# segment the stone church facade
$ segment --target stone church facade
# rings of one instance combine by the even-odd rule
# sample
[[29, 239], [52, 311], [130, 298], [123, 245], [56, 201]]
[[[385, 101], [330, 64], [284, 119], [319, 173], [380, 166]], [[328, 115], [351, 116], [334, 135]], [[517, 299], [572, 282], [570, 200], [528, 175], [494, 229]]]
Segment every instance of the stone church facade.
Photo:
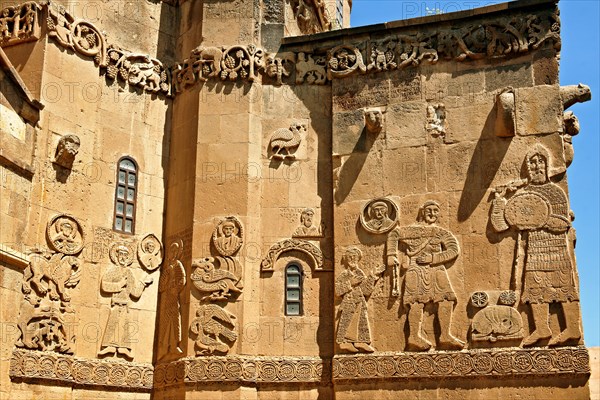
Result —
[[348, 29], [352, 0], [139, 0], [134, 2], [0, 1], [0, 174], [0, 320], [1, 324], [0, 393], [1, 398], [89, 399], [206, 399], [523, 398], [589, 399], [589, 353], [583, 344], [572, 210], [569, 206], [567, 169], [573, 158], [572, 139], [580, 125], [569, 107], [592, 98], [587, 85], [559, 86], [558, 74], [561, 43], [559, 11], [556, 0], [525, 0], [482, 8]]

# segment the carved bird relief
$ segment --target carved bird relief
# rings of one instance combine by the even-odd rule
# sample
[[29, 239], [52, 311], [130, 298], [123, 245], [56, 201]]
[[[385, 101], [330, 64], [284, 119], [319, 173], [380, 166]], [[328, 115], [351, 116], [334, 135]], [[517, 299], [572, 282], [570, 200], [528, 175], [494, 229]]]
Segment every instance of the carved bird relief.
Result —
[[302, 140], [301, 133], [302, 132], [307, 130], [307, 125], [297, 122], [291, 125], [288, 129], [283, 128], [275, 130], [270, 139], [269, 147], [271, 154], [270, 158], [284, 160], [287, 158], [295, 159], [295, 153], [299, 146]]

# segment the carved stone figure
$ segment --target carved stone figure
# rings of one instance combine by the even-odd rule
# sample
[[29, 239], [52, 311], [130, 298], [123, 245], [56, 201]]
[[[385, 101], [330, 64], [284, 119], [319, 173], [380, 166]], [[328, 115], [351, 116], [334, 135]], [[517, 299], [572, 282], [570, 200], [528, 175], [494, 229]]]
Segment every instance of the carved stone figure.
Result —
[[237, 218], [231, 216], [224, 219], [218, 224], [213, 233], [212, 239], [216, 249], [219, 254], [225, 257], [232, 256], [240, 249], [243, 243], [243, 228], [240, 222]]
[[295, 58], [293, 53], [281, 53], [278, 58], [276, 54], [268, 54], [265, 61], [265, 71], [268, 76], [272, 78], [276, 78], [276, 85], [283, 85], [283, 77], [289, 77], [291, 74], [293, 63], [294, 65]]
[[327, 77], [326, 68], [326, 58], [321, 56], [316, 56], [302, 52], [297, 53], [296, 72], [296, 83], [299, 84], [306, 82], [309, 84], [325, 85]]
[[[193, 282], [195, 287], [202, 293], [209, 293], [209, 295], [201, 299], [220, 300], [226, 300], [234, 293], [241, 293], [243, 288], [241, 278], [237, 276], [232, 272], [225, 268], [229, 265], [227, 258], [217, 257], [208, 257], [199, 260], [195, 260], [192, 264], [193, 271], [190, 278]], [[215, 262], [219, 265], [218, 269]]]
[[198, 79], [205, 81], [209, 78], [215, 77], [218, 78], [221, 72], [221, 61], [223, 57], [223, 50], [218, 47], [208, 47], [200, 46], [192, 50], [192, 57], [195, 58], [192, 66], [195, 71], [198, 71]]
[[395, 60], [396, 56], [396, 50], [397, 42], [393, 40], [386, 40], [381, 42], [371, 42], [371, 48], [370, 63], [367, 67], [368, 71], [374, 70], [381, 71], [396, 69], [398, 65]]
[[196, 318], [192, 320], [190, 330], [198, 336], [195, 341], [196, 355], [204, 355], [218, 353], [227, 354], [231, 346], [222, 340], [222, 337], [231, 343], [236, 341], [238, 336], [236, 332], [235, 316], [216, 304], [200, 304], [196, 312]]
[[50, 246], [54, 250], [62, 253], [66, 255], [74, 255], [80, 252], [84, 245], [84, 240], [83, 231], [78, 221], [72, 216], [65, 214], [61, 214], [54, 217], [49, 223], [46, 231]]
[[[536, 144], [527, 154], [525, 159], [528, 175], [527, 180], [520, 180], [495, 189], [495, 197], [492, 203], [491, 223], [495, 230], [499, 232], [505, 231], [512, 227], [518, 232], [518, 253], [515, 264], [516, 289], [519, 291], [522, 279], [523, 288], [521, 296], [521, 303], [530, 305], [536, 330], [523, 340], [523, 346], [533, 345], [542, 340], [549, 339], [548, 345], [558, 345], [577, 340], [581, 337], [579, 322], [579, 297], [575, 282], [574, 269], [568, 247], [568, 232], [571, 227], [568, 201], [565, 193], [559, 186], [549, 180], [550, 154], [543, 146]], [[557, 302], [562, 305], [566, 326], [565, 331], [553, 335], [549, 325], [549, 303]], [[521, 263], [524, 259], [524, 272], [521, 277]], [[525, 240], [525, 250], [523, 255], [521, 242]], [[508, 192], [512, 194], [506, 199]]]
[[152, 276], [146, 274], [143, 280], [138, 280], [129, 267], [133, 261], [133, 249], [124, 244], [114, 243], [110, 250], [110, 257], [113, 263], [104, 274], [101, 281], [101, 290], [111, 295], [111, 307], [98, 356], [121, 355], [130, 360], [133, 360], [132, 347], [133, 339], [131, 335], [132, 325], [129, 308], [130, 299], [139, 299], [146, 287], [153, 282]]
[[398, 212], [397, 207], [394, 202], [386, 198], [378, 198], [368, 203], [364, 206], [360, 216], [360, 222], [364, 229], [371, 233], [378, 234], [388, 233], [395, 225]]
[[168, 260], [167, 264], [161, 270], [158, 290], [161, 297], [162, 311], [161, 315], [165, 323], [160, 332], [160, 337], [161, 343], [166, 344], [166, 351], [164, 357], [173, 354], [177, 355], [182, 353], [181, 346], [182, 333], [181, 320], [180, 295], [186, 285], [186, 273], [183, 265], [180, 260], [182, 256], [183, 246], [183, 242], [181, 240], [171, 243], [169, 249]]
[[439, 103], [437, 104], [429, 104], [427, 107], [427, 119], [426, 128], [429, 133], [434, 137], [445, 136], [447, 128], [446, 113], [444, 104]]
[[36, 39], [39, 37], [39, 21], [41, 8], [36, 2], [27, 2], [20, 5], [9, 6], [0, 10], [0, 44], [6, 46]]
[[107, 76], [111, 79], [120, 79], [132, 86], [136, 86], [146, 91], [153, 93], [163, 92], [168, 94], [170, 87], [168, 81], [168, 74], [161, 61], [144, 54], [129, 53], [121, 49], [114, 45], [110, 45], [107, 52], [108, 57]]
[[75, 256], [65, 256], [60, 253], [55, 253], [48, 259], [40, 255], [32, 257], [28, 266], [24, 271], [22, 291], [28, 296], [32, 291], [32, 287], [42, 297], [48, 294], [51, 300], [60, 300], [64, 304], [68, 303], [71, 299], [65, 289], [69, 287], [75, 287], [81, 278], [80, 262]]
[[[407, 342], [407, 348], [416, 351], [426, 351], [431, 347], [431, 343], [421, 335], [421, 328], [424, 306], [431, 301], [437, 305], [437, 317], [441, 331], [438, 340], [439, 348], [455, 350], [464, 348], [464, 343], [451, 334], [453, 306], [456, 301], [456, 296], [446, 271], [447, 265], [458, 257], [460, 251], [457, 239], [451, 232], [436, 225], [439, 216], [440, 206], [436, 201], [426, 201], [420, 209], [416, 225], [397, 227], [389, 233], [387, 241], [387, 265], [397, 269], [400, 265], [399, 250], [403, 252], [406, 260], [401, 264], [407, 268], [404, 280], [403, 304], [409, 308], [408, 321], [410, 332]], [[398, 289], [399, 285], [395, 284], [394, 290]]]
[[340, 314], [336, 341], [341, 349], [352, 352], [375, 352], [371, 345], [371, 335], [368, 316], [367, 301], [371, 294], [377, 281], [385, 270], [385, 266], [376, 269], [372, 274], [368, 275], [361, 269], [359, 263], [362, 257], [362, 251], [355, 247], [348, 247], [344, 253], [342, 260], [343, 270], [335, 280], [335, 291], [337, 296], [342, 298], [340, 306]]
[[295, 154], [302, 140], [302, 133], [307, 132], [307, 125], [296, 121], [287, 128], [277, 129], [271, 136], [269, 144], [270, 158], [273, 159], [278, 159], [285, 160], [286, 158], [295, 159]]
[[314, 238], [323, 236], [321, 226], [314, 225], [313, 220], [315, 211], [311, 208], [306, 208], [301, 212], [300, 221], [300, 225], [297, 227], [292, 236], [294, 238]]
[[577, 85], [561, 86], [560, 89], [560, 93], [563, 104], [563, 109], [566, 110], [573, 105], [580, 102], [586, 102], [591, 100], [591, 92], [590, 87], [581, 83]]
[[365, 120], [365, 126], [368, 133], [376, 134], [380, 133], [383, 128], [383, 112], [378, 108], [368, 108], [364, 110]]
[[499, 340], [515, 339], [522, 338], [522, 319], [520, 314], [517, 309], [509, 306], [499, 305], [492, 305], [484, 308], [475, 314], [472, 321], [472, 338], [476, 341], [486, 341], [495, 342]]
[[63, 167], [68, 169], [72, 168], [75, 157], [78, 153], [80, 145], [80, 140], [78, 136], [69, 134], [62, 136], [58, 143], [56, 151], [55, 156], [54, 162], [59, 165]]
[[358, 48], [350, 45], [343, 44], [331, 49], [328, 53], [328, 79], [339, 78], [349, 76], [358, 71], [361, 73], [365, 73], [367, 69], [364, 63], [362, 54]]
[[163, 258], [163, 246], [159, 239], [153, 234], [149, 234], [139, 241], [137, 249], [137, 255], [139, 263], [148, 271], [155, 271], [162, 264]]

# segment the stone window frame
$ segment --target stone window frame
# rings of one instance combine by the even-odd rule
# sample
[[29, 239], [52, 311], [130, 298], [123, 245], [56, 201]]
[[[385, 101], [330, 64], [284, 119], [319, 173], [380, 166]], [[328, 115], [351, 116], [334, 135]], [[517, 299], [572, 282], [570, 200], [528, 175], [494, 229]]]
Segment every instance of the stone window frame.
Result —
[[[114, 205], [113, 224], [113, 231], [131, 235], [135, 234], [137, 203], [137, 188], [140, 173], [138, 165], [134, 158], [128, 155], [122, 157], [118, 160], [116, 173]], [[122, 166], [123, 161], [128, 161], [133, 164], [133, 168]], [[131, 221], [131, 227], [130, 231], [126, 231], [127, 225], [127, 221]], [[132, 207], [131, 215], [126, 214], [128, 205]], [[119, 191], [120, 187], [124, 189], [122, 198], [119, 197]], [[118, 208], [120, 202], [123, 202], [123, 210], [120, 212]], [[131, 199], [128, 198], [129, 190], [133, 190], [133, 195]], [[117, 225], [118, 219], [122, 220], [121, 229]], [[134, 176], [133, 184], [130, 183], [130, 176]], [[124, 173], [124, 180], [120, 179], [122, 173]]]
[[[303, 316], [303, 281], [304, 275], [301, 263], [295, 261], [291, 261], [286, 265], [284, 273], [285, 284], [284, 299], [284, 312], [285, 316]], [[289, 277], [298, 276], [298, 284], [290, 285]], [[289, 313], [289, 305], [298, 305], [297, 313]], [[298, 293], [297, 299], [290, 298], [289, 294], [289, 290], [297, 291]], [[292, 271], [295, 267], [296, 271]]]

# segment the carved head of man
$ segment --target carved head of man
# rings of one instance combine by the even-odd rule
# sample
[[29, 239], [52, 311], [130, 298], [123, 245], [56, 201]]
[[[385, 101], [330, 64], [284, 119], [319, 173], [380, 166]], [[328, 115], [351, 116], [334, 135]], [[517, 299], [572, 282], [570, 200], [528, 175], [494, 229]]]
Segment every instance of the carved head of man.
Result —
[[303, 210], [301, 214], [301, 223], [307, 228], [312, 226], [312, 223], [314, 215], [314, 210], [310, 208], [306, 208], [308, 209]]
[[59, 226], [60, 231], [64, 236], [69, 237], [73, 236], [74, 230], [74, 228], [72, 224], [68, 221], [63, 221]]
[[223, 223], [222, 228], [223, 234], [224, 236], [229, 238], [230, 237], [234, 234], [235, 230], [235, 225], [233, 222], [227, 221]]
[[362, 253], [360, 249], [356, 247], [352, 246], [347, 249], [344, 254], [342, 260], [343, 262], [348, 268], [353, 269], [357, 268], [359, 262], [362, 258]]
[[59, 142], [58, 147], [58, 156], [60, 156], [62, 152], [68, 152], [71, 156], [75, 156], [78, 152], [80, 145], [80, 140], [77, 135], [68, 135], [62, 136]]
[[298, 62], [305, 62], [306, 60], [306, 56], [304, 52], [300, 52], [297, 54]]
[[540, 145], [536, 145], [526, 156], [527, 169], [530, 183], [535, 184], [543, 184], [547, 182], [548, 178], [548, 173], [549, 155], [546, 149]]
[[377, 133], [381, 131], [383, 123], [383, 112], [379, 109], [365, 109], [365, 124], [368, 131], [369, 132]]
[[420, 208], [418, 220], [420, 222], [424, 222], [428, 224], [434, 224], [438, 220], [440, 211], [440, 205], [436, 201], [430, 200], [425, 202], [421, 208]]
[[144, 250], [148, 253], [153, 254], [156, 248], [155, 244], [152, 240], [148, 240], [144, 245]]
[[387, 218], [389, 211], [388, 205], [384, 202], [383, 201], [379, 201], [374, 203], [370, 206], [369, 212], [369, 216], [371, 219], [375, 219], [381, 221], [382, 221]]
[[129, 259], [130, 253], [129, 249], [125, 246], [121, 245], [116, 250], [116, 256], [117, 262], [120, 266], [124, 267], [128, 265], [129, 263]]

